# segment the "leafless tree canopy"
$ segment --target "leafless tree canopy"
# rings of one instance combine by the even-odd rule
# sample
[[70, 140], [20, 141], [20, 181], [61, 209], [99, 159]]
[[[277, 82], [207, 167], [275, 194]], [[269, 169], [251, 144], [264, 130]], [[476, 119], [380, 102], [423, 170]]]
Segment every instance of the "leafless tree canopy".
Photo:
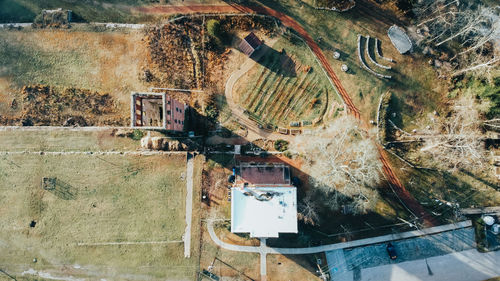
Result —
[[500, 5], [494, 6], [490, 6], [478, 5], [476, 1], [442, 0], [422, 0], [415, 3], [413, 11], [417, 18], [417, 27], [422, 30], [426, 38], [425, 43], [438, 47], [453, 40], [459, 43], [460, 49], [457, 54], [458, 62], [457, 69], [451, 74], [455, 76], [469, 71], [482, 72], [487, 72], [499, 64], [500, 59], [497, 48], [500, 43]]
[[302, 220], [304, 223], [309, 224], [314, 226], [319, 224], [319, 217], [317, 209], [318, 209], [318, 204], [316, 200], [314, 200], [313, 195], [314, 193], [309, 192], [301, 201], [298, 205], [298, 219]]
[[486, 150], [482, 139], [484, 135], [481, 130], [482, 118], [481, 113], [489, 105], [485, 103], [480, 104], [476, 101], [471, 93], [467, 93], [454, 102], [452, 115], [442, 120], [439, 126], [434, 129], [429, 138], [425, 138], [425, 144], [421, 151], [431, 154], [434, 160], [445, 168], [450, 168], [454, 169], [461, 168], [475, 168], [483, 166], [487, 160], [486, 157]]
[[381, 164], [378, 158], [378, 153], [374, 143], [365, 136], [365, 132], [357, 128], [358, 122], [353, 117], [344, 117], [338, 119], [313, 137], [309, 136], [298, 137], [293, 149], [300, 153], [305, 158], [312, 183], [316, 188], [328, 195], [323, 201], [328, 201], [329, 207], [334, 210], [338, 209], [343, 205], [347, 205], [355, 213], [364, 213], [374, 208], [378, 198], [378, 192], [374, 189], [380, 181]]

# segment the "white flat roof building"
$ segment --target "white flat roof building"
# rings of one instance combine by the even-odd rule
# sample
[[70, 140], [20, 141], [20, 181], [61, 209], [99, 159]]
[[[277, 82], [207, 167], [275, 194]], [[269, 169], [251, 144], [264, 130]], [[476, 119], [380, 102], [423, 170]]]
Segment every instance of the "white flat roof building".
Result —
[[232, 194], [231, 211], [231, 232], [236, 233], [250, 233], [250, 237], [268, 238], [277, 238], [280, 233], [297, 233], [297, 204], [296, 187], [288, 185], [276, 187], [253, 186], [235, 187], [231, 189]]

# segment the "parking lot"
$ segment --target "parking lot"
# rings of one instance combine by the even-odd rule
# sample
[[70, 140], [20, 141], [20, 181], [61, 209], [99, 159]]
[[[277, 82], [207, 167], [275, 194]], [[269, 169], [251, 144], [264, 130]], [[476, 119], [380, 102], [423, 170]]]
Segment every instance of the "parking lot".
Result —
[[[427, 268], [425, 259], [442, 256], [474, 249], [475, 245], [474, 231], [472, 227], [468, 227], [415, 238], [397, 240], [391, 242], [396, 250], [397, 257], [394, 261], [389, 258], [386, 248], [388, 243], [380, 243], [367, 246], [330, 251], [326, 253], [333, 280], [362, 280], [362, 270], [372, 268], [378, 267], [382, 268], [387, 265], [394, 265], [407, 262], [419, 260], [424, 262], [424, 269]], [[432, 269], [428, 268], [425, 272]], [[389, 270], [387, 266], [385, 271]]]
[[347, 263], [348, 270], [353, 270], [357, 268], [368, 268], [393, 263], [397, 263], [443, 255], [466, 250], [474, 248], [475, 245], [474, 232], [472, 228], [464, 228], [422, 237], [401, 240], [392, 242], [397, 254], [397, 260], [391, 260], [388, 255], [386, 249], [386, 243], [344, 250], [345, 259]]

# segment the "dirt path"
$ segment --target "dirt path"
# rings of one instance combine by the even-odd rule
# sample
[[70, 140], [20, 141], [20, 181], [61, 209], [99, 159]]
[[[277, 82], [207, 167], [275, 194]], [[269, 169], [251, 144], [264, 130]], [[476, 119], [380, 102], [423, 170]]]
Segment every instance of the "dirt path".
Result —
[[380, 158], [383, 164], [383, 170], [390, 184], [394, 187], [396, 187], [395, 191], [397, 195], [417, 217], [422, 218], [424, 224], [428, 226], [435, 226], [439, 224], [439, 222], [425, 210], [421, 204], [412, 196], [399, 180], [394, 173], [390, 164], [388, 160], [386, 151], [379, 145], [377, 145], [378, 151], [379, 149]]
[[[329, 77], [334, 84], [347, 107], [349, 113], [353, 115], [357, 119], [361, 120], [360, 112], [355, 105], [332, 68], [319, 46], [301, 25], [289, 16], [265, 6], [260, 6], [248, 7], [235, 4], [227, 5], [201, 5], [179, 6], [165, 6], [145, 7], [137, 8], [138, 11], [145, 13], [186, 14], [195, 13], [235, 13], [262, 14], [272, 16], [280, 20], [282, 24], [295, 30], [305, 41], [320, 62]], [[437, 224], [437, 222], [406, 189], [396, 176], [387, 158], [383, 149], [379, 149], [380, 154], [380, 158], [383, 164], [383, 171], [389, 181], [396, 189], [396, 193], [413, 212], [419, 217], [424, 219], [424, 223], [428, 226], [432, 226]]]
[[167, 6], [141, 7], [137, 8], [137, 11], [145, 13], [172, 14], [208, 13], [236, 13], [259, 14], [272, 16], [280, 20], [283, 25], [293, 29], [304, 39], [306, 43], [311, 49], [316, 56], [327, 73], [328, 76], [335, 85], [339, 93], [346, 104], [349, 112], [359, 119], [360, 115], [359, 111], [356, 107], [326, 58], [318, 45], [303, 27], [293, 19], [287, 15], [265, 6], [259, 6], [249, 7], [236, 4], [230, 5], [202, 5], [180, 6]]
[[[254, 66], [256, 65], [258, 60], [264, 55], [264, 50], [261, 50], [257, 55], [252, 58], [247, 58], [243, 64], [241, 65], [239, 69], [232, 73], [226, 82], [225, 87], [225, 96], [229, 107], [233, 115], [238, 121], [241, 124], [247, 127], [248, 131], [247, 140], [251, 141], [262, 138], [274, 140], [280, 139], [291, 140], [291, 136], [287, 135], [283, 135], [275, 132], [271, 132], [267, 130], [260, 129], [257, 124], [253, 121], [245, 114], [243, 109], [234, 101], [233, 94], [233, 90], [234, 86], [238, 80]], [[271, 48], [278, 39], [273, 39], [267, 43]]]

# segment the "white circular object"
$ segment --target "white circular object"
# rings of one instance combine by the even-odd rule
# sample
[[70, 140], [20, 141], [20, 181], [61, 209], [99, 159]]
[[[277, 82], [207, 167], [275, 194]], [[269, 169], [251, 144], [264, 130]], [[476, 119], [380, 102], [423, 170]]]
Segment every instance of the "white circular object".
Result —
[[345, 72], [349, 71], [348, 70], [348, 66], [344, 64], [341, 66], [341, 70]]
[[498, 224], [494, 224], [492, 227], [492, 229], [493, 233], [497, 234], [500, 233], [500, 225]]
[[339, 59], [340, 57], [340, 53], [335, 51], [333, 54], [334, 59]]
[[490, 226], [494, 224], [495, 223], [495, 219], [491, 216], [484, 216], [483, 218], [483, 222], [484, 221], [486, 225]]

